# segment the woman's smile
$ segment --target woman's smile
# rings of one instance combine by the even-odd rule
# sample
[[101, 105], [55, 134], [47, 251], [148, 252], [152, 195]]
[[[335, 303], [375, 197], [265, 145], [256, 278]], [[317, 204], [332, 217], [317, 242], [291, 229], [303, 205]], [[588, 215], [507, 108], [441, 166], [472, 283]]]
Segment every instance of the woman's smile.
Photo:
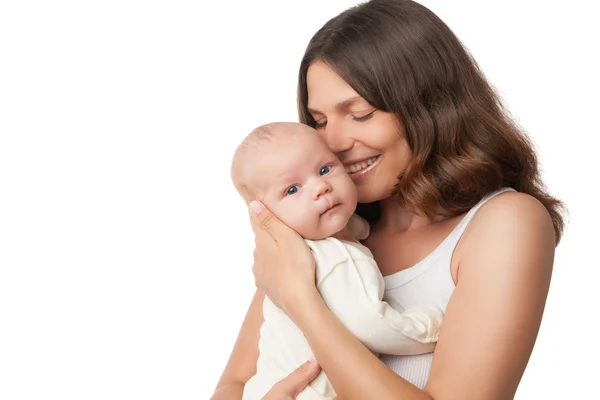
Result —
[[350, 163], [345, 165], [346, 170], [354, 182], [355, 181], [362, 179], [374, 169], [380, 162], [382, 158], [381, 154], [368, 159]]

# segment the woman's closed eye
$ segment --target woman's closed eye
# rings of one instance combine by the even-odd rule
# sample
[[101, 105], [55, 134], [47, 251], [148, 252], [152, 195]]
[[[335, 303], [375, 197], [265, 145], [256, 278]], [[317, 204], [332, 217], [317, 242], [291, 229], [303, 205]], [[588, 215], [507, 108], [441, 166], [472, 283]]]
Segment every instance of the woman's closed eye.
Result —
[[373, 117], [377, 110], [378, 109], [374, 109], [365, 114], [359, 115], [352, 115], [352, 119], [355, 121], [359, 122], [363, 122], [368, 120]]
[[[360, 122], [364, 122], [372, 118], [376, 112], [378, 110], [376, 109], [372, 109], [366, 113], [362, 112], [357, 112], [353, 114], [348, 115], [353, 121]], [[328, 124], [326, 119], [321, 119], [319, 120], [314, 120], [314, 127], [315, 129], [319, 129], [324, 127]]]
[[325, 127], [327, 122], [326, 120], [321, 120], [319, 121], [315, 120], [314, 124], [314, 128], [317, 129], [319, 129]]

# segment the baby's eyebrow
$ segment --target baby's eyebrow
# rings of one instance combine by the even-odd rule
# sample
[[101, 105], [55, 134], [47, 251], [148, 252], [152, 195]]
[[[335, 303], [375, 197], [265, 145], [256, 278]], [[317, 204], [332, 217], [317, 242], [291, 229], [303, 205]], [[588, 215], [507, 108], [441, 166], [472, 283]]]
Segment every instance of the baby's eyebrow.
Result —
[[278, 186], [276, 187], [283, 186], [288, 186], [294, 184], [294, 177], [293, 175], [289, 173], [285, 173], [273, 179], [273, 186]]

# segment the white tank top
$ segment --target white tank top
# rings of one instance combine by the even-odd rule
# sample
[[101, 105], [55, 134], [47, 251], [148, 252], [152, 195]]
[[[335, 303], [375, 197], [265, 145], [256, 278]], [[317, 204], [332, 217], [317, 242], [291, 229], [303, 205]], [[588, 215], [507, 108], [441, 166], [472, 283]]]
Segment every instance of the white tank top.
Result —
[[[503, 188], [484, 197], [478, 204], [474, 206], [452, 231], [433, 252], [414, 266], [384, 277], [385, 289], [384, 300], [393, 308], [401, 312], [412, 307], [424, 305], [436, 305], [445, 312], [447, 305], [455, 287], [451, 273], [451, 259], [455, 248], [470, 221], [479, 208], [490, 199], [506, 191], [515, 191], [510, 188]], [[433, 353], [412, 356], [399, 356], [383, 355], [379, 358], [390, 368], [399, 375], [422, 390], [425, 386], [429, 377]]]

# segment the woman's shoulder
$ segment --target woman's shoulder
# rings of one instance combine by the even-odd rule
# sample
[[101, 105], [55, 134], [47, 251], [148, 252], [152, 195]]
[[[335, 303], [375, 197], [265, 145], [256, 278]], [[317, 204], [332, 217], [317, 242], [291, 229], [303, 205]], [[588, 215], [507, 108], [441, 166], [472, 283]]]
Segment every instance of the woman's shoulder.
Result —
[[546, 249], [550, 243], [553, 249], [555, 241], [553, 224], [549, 213], [542, 203], [532, 196], [520, 192], [508, 191], [491, 199], [482, 206], [473, 217], [462, 238], [458, 248], [461, 260], [476, 256], [480, 258], [491, 251], [499, 255], [505, 253], [505, 258], [518, 257], [527, 257], [526, 253], [541, 249]]
[[482, 232], [496, 228], [504, 227], [508, 228], [544, 226], [550, 228], [553, 233], [552, 223], [550, 215], [544, 205], [534, 197], [524, 193], [513, 191], [507, 191], [491, 199], [484, 204], [473, 217], [472, 223], [470, 225], [471, 230]]

